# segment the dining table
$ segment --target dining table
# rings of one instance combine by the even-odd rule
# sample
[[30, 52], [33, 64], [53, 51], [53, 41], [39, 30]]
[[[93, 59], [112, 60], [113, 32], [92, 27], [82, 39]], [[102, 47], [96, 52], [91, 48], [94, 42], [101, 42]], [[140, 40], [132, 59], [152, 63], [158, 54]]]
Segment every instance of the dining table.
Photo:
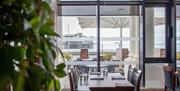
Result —
[[[98, 66], [96, 65], [86, 65], [84, 66], [88, 67], [90, 72], [94, 72], [97, 71]], [[104, 69], [108, 70], [108, 66], [110, 65], [100, 65], [101, 70], [106, 70]]]
[[93, 73], [89, 74], [89, 75], [87, 83], [88, 89], [91, 91], [133, 91], [134, 87], [126, 78], [125, 80], [125, 77], [119, 73], [106, 73], [102, 72], [102, 73], [97, 72], [97, 75], [96, 73], [92, 74]]

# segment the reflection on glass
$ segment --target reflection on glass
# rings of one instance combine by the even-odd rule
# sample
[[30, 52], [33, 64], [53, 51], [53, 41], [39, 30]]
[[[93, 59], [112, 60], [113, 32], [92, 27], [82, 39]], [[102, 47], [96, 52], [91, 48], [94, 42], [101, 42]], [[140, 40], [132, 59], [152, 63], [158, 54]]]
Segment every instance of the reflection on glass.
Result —
[[176, 53], [177, 65], [179, 65], [180, 63], [180, 5], [177, 5], [176, 8]]
[[143, 1], [141, 0], [100, 0], [103, 1]]
[[[141, 0], [99, 0], [102, 1], [143, 1]], [[98, 1], [96, 0], [60, 0], [63, 1]]]
[[120, 17], [114, 16], [101, 16], [100, 25], [101, 23], [101, 54], [102, 56], [107, 54], [107, 53], [111, 52], [112, 56], [111, 60], [123, 60], [128, 57], [128, 55], [130, 47], [130, 29], [129, 27], [130, 17], [124, 16], [118, 16]]
[[[95, 18], [95, 16], [83, 16], [83, 18], [81, 18], [77, 16], [63, 16], [61, 17], [62, 21], [61, 25], [62, 27], [62, 46], [63, 44], [62, 49], [64, 56], [66, 62], [74, 62], [72, 65], [77, 62], [81, 62], [82, 63], [88, 61], [94, 62], [92, 66], [93, 66], [93, 69], [90, 69], [91, 65], [89, 68], [88, 64], [86, 65], [82, 65], [78, 64], [78, 66], [72, 66], [75, 68], [79, 71], [81, 75], [85, 75], [87, 78], [87, 73], [88, 75], [89, 71], [98, 71], [96, 70], [97, 66], [97, 60], [96, 56], [97, 52], [97, 31], [96, 26], [92, 28], [86, 28], [89, 26], [85, 24], [90, 22], [86, 21], [87, 22], [81, 22], [83, 21], [90, 18]], [[92, 22], [95, 23], [96, 23], [96, 21]], [[69, 71], [69, 68], [68, 69]]]
[[161, 58], [165, 57], [165, 8], [163, 7], [156, 8], [152, 7], [148, 7], [150, 8], [146, 8], [146, 13], [145, 11], [146, 18], [145, 23], [146, 31], [145, 29], [146, 35], [146, 57], [161, 57]]
[[69, 2], [74, 1], [98, 1], [96, 0], [60, 0], [63, 1], [71, 1]]
[[[138, 28], [139, 22], [138, 17], [140, 16], [101, 16], [100, 20], [101, 32], [100, 30], [101, 40], [101, 47], [100, 45], [101, 51], [101, 55], [106, 57], [107, 54], [111, 54], [112, 56], [111, 60], [115, 60], [124, 61], [129, 57], [135, 58], [138, 58], [138, 39], [139, 41], [138, 34], [139, 29]], [[137, 60], [139, 59], [135, 59]]]
[[136, 5], [131, 6], [119, 5], [112, 5], [114, 6], [110, 5], [109, 6], [107, 5], [103, 5], [101, 6], [100, 7], [100, 15], [103, 16], [136, 16], [140, 15], [140, 6]]
[[[139, 14], [139, 10], [135, 11], [134, 11], [133, 7], [127, 6], [112, 6], [104, 7], [106, 6], [101, 6], [100, 11], [101, 15], [100, 20], [100, 48], [101, 56], [100, 60], [103, 61], [127, 61], [129, 57], [130, 59], [131, 60], [135, 60], [137, 63], [139, 59], [138, 42], [139, 40]], [[96, 59], [97, 53], [97, 26], [96, 22], [97, 22], [96, 12], [96, 7], [94, 6], [62, 6], [62, 12], [60, 13], [62, 21], [62, 36], [63, 44], [62, 49], [65, 55], [65, 59], [68, 61], [74, 61], [74, 60], [83, 62], [87, 61], [92, 63], [93, 62], [96, 64], [90, 65], [86, 64], [86, 67], [80, 66], [79, 70], [89, 72], [94, 71], [94, 69], [86, 69], [88, 65], [88, 68], [92, 67], [97, 68], [97, 57]], [[128, 69], [127, 65], [121, 65], [117, 64], [109, 65], [109, 63], [105, 70], [109, 69], [108, 70], [108, 72], [119, 72], [123, 74], [127, 74], [126, 73], [124, 69]], [[115, 10], [119, 10], [121, 12], [116, 12]], [[125, 11], [122, 9], [124, 7]], [[140, 8], [136, 8], [134, 9], [138, 9]]]
[[59, 9], [59, 15], [62, 16], [96, 16], [96, 6], [59, 6], [60, 11]]
[[[80, 19], [78, 18], [80, 17], [71, 16], [73, 17], [67, 17], [63, 16], [62, 19], [62, 28], [63, 44], [63, 51], [64, 53], [68, 53], [72, 56], [71, 60], [77, 60], [81, 57], [80, 56], [81, 51], [86, 51], [81, 49], [89, 49], [87, 50], [88, 52], [88, 57], [85, 58], [90, 58], [92, 59], [96, 57], [96, 50], [97, 52], [96, 47], [97, 49], [96, 42], [97, 44], [96, 39], [96, 27], [92, 28], [85, 28], [86, 27], [82, 24], [78, 24], [81, 23], [79, 22], [84, 20]], [[83, 19], [88, 19], [89, 17], [88, 18], [84, 16]], [[89, 22], [87, 21], [88, 22], [84, 22], [84, 24]], [[83, 25], [84, 27], [83, 29], [82, 27]], [[96, 23], [95, 21], [94, 23]], [[82, 54], [84, 54], [83, 52]]]
[[145, 67], [145, 73], [146, 71], [145, 76], [146, 80], [145, 81], [145, 86], [148, 88], [164, 88], [164, 76], [163, 65], [168, 65], [166, 64], [161, 63], [158, 63], [154, 64], [146, 64]]

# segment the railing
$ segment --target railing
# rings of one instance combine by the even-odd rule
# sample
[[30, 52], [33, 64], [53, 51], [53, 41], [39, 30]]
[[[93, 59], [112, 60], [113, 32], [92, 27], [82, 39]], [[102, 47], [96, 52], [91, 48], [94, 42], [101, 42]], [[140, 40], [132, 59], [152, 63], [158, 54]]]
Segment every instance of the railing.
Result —
[[[103, 65], [121, 65], [119, 64], [127, 65], [134, 64], [134, 65], [138, 64], [139, 60], [137, 59], [133, 59], [130, 61], [125, 61], [127, 60], [123, 61], [100, 61], [100, 64]], [[66, 61], [65, 64], [70, 66], [77, 65], [97, 65], [97, 61]]]
[[[130, 41], [128, 40], [132, 41], [135, 41], [140, 39], [137, 37], [121, 37], [123, 38], [117, 37], [101, 37], [101, 39], [100, 37], [101, 41], [122, 41], [120, 40], [125, 41]], [[68, 41], [78, 41], [76, 40], [81, 41], [97, 41], [97, 38], [95, 37], [72, 37], [74, 38], [68, 37], [63, 37], [62, 40], [63, 42]]]

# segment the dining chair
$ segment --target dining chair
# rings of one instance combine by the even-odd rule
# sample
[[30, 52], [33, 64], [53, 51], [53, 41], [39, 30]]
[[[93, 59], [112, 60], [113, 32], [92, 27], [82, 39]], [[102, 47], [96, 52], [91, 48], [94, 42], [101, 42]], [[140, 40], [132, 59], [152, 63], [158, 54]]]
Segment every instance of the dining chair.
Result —
[[84, 65], [80, 65], [79, 67], [78, 65], [79, 73], [82, 74], [87, 74], [89, 71], [89, 67], [88, 67]]
[[116, 51], [116, 55], [115, 53], [116, 57], [115, 55], [116, 59], [123, 61], [124, 61], [124, 59], [128, 57], [129, 53], [129, 52], [127, 48], [123, 48], [121, 49], [117, 49]]
[[111, 73], [115, 72], [115, 68], [114, 65], [109, 65], [108, 68], [108, 72]]
[[133, 82], [131, 82], [134, 86], [134, 91], [140, 91], [140, 87], [142, 75], [142, 71], [138, 70], [135, 68], [133, 69], [134, 71], [132, 75], [132, 80], [131, 81]]
[[79, 77], [79, 73], [77, 69], [75, 68], [74, 68], [71, 70], [75, 84], [75, 88], [79, 87], [78, 86]]
[[80, 80], [83, 81], [81, 80], [87, 81], [88, 79], [89, 67], [88, 67], [84, 65], [79, 65], [78, 68]]
[[71, 72], [68, 72], [69, 79], [70, 91], [76, 91], [75, 83], [73, 75], [74, 74], [70, 71]]
[[[71, 70], [69, 73], [68, 71], [69, 81], [70, 85], [69, 83], [70, 87], [70, 91], [89, 91], [89, 90], [88, 86], [84, 86], [82, 87], [78, 86], [77, 82], [76, 84], [74, 79], [73, 72]], [[77, 83], [77, 88], [76, 86]]]
[[130, 83], [132, 79], [133, 70], [132, 65], [129, 65], [127, 78], [127, 79]]
[[165, 80], [165, 91], [166, 91], [170, 90], [175, 91], [175, 84], [176, 86], [175, 82], [176, 83], [175, 79], [176, 81], [175, 73], [175, 69], [172, 67], [168, 65], [164, 65], [163, 67]]

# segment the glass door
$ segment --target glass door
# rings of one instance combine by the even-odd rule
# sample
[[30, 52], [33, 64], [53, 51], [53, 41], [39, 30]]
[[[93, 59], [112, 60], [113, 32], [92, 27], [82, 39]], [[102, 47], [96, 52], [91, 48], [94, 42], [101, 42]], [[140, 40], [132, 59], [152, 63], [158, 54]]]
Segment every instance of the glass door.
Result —
[[151, 88], [164, 88], [164, 80], [163, 65], [173, 62], [171, 60], [171, 46], [172, 42], [171, 41], [172, 35], [171, 23], [168, 22], [171, 22], [171, 15], [168, 13], [171, 13], [170, 10], [169, 2], [164, 2], [166, 1], [160, 0], [163, 2], [151, 2], [150, 0], [146, 0], [149, 2], [144, 2], [143, 6], [143, 31], [142, 35], [143, 51], [143, 73], [144, 83], [145, 87]]
[[[164, 81], [162, 77], [163, 77], [163, 66], [162, 62], [166, 63], [167, 61], [167, 57], [166, 52], [167, 54], [167, 49], [166, 47], [168, 43], [167, 42], [169, 41], [166, 41], [167, 32], [166, 27], [166, 7], [162, 6], [164, 7], [145, 7], [145, 60], [144, 60], [146, 64], [145, 65], [145, 81], [146, 87], [156, 87], [156, 86], [164, 88], [163, 81]], [[155, 63], [157, 64], [154, 64]]]
[[180, 0], [178, 4], [177, 2], [176, 9], [176, 62], [177, 64], [176, 66], [179, 70], [180, 68]]

